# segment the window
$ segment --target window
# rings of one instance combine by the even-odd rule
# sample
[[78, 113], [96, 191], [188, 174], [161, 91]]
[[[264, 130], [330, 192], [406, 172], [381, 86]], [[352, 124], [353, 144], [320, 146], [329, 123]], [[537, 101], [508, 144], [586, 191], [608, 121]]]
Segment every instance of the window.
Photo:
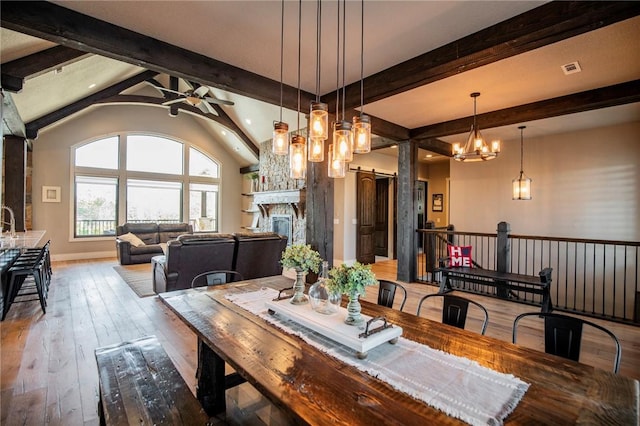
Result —
[[75, 183], [75, 237], [83, 237], [99, 235], [115, 235], [116, 224], [117, 220], [117, 178], [82, 176], [76, 176]]
[[190, 222], [197, 231], [218, 232], [220, 178], [219, 164], [205, 153], [184, 143], [158, 136], [122, 134], [101, 139], [73, 147], [74, 201], [74, 238], [81, 238], [111, 236], [115, 234], [116, 225], [126, 222]]
[[177, 182], [169, 182], [129, 179], [127, 182], [127, 222], [152, 222], [156, 223], [165, 222], [181, 222], [181, 208], [182, 190], [181, 183]]
[[194, 184], [190, 184], [190, 218], [194, 226], [194, 231], [200, 231], [215, 232], [218, 228], [217, 220], [218, 202], [218, 185]]

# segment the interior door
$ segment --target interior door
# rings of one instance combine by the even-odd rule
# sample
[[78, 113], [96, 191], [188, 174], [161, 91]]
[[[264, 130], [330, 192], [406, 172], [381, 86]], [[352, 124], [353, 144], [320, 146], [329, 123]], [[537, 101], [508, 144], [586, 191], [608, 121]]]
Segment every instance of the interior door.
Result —
[[389, 214], [389, 179], [382, 178], [380, 179], [376, 179], [376, 198], [375, 207], [376, 211], [375, 220], [375, 246], [374, 251], [376, 256], [388, 257]]
[[357, 201], [356, 254], [356, 260], [361, 263], [366, 264], [375, 263], [375, 228], [376, 206], [376, 184], [375, 173], [363, 171], [358, 171], [356, 175], [357, 185]]

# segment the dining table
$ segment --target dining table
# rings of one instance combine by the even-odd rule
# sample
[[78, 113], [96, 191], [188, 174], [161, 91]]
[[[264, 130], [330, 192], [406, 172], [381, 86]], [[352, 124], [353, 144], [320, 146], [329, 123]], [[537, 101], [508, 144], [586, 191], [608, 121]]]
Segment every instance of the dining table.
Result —
[[[364, 372], [353, 365], [359, 360], [347, 363], [298, 336], [233, 302], [231, 296], [267, 289], [283, 290], [292, 287], [293, 280], [284, 276], [275, 276], [221, 285], [189, 289], [159, 294], [160, 299], [198, 336], [198, 358], [196, 395], [210, 417], [225, 412], [225, 390], [244, 381], [248, 382], [280, 409], [291, 424], [346, 425], [397, 424], [407, 425], [430, 424], [446, 425], [465, 424], [465, 422], [397, 388], [380, 376]], [[490, 370], [512, 376], [529, 385], [526, 391], [504, 419], [506, 425], [537, 425], [592, 424], [639, 425], [639, 384], [637, 380], [587, 365], [440, 323], [432, 320], [365, 301], [361, 301], [362, 314], [373, 317], [383, 316], [389, 323], [402, 328], [402, 338], [468, 360]], [[434, 366], [424, 363], [414, 369], [435, 374]], [[483, 391], [485, 397], [492, 395], [492, 386], [488, 385]], [[233, 368], [234, 374], [224, 373], [227, 365]]]

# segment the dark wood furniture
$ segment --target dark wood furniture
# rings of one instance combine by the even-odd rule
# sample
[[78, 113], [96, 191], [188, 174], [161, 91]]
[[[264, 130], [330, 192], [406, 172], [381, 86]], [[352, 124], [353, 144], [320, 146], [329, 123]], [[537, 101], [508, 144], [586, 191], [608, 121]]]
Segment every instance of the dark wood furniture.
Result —
[[101, 425], [159, 424], [174, 425], [189, 425], [200, 426], [208, 424], [209, 418], [173, 364], [155, 336], [149, 336], [139, 339], [96, 349], [95, 354], [98, 368], [100, 397], [98, 408]]
[[541, 308], [542, 312], [551, 312], [553, 308], [550, 291], [551, 283], [551, 268], [545, 268], [539, 272], [538, 277], [534, 276], [504, 272], [478, 268], [458, 267], [441, 267], [436, 270], [442, 273], [442, 277], [440, 283], [439, 293], [445, 293], [455, 289], [451, 286], [450, 280], [458, 280], [483, 285], [496, 286], [498, 296], [508, 299], [513, 298], [512, 291], [519, 291], [542, 295]]
[[[296, 337], [287, 334], [224, 298], [227, 292], [245, 292], [265, 286], [280, 289], [291, 287], [293, 281], [281, 276], [239, 282], [230, 285], [184, 290], [160, 295], [161, 300], [197, 334], [200, 350], [198, 364], [198, 398], [210, 416], [225, 410], [224, 390], [229, 384], [224, 372], [225, 362], [287, 414], [293, 423], [356, 425], [387, 424], [390, 418], [397, 424], [463, 424], [457, 420], [326, 354]], [[410, 314], [362, 301], [362, 312], [372, 316], [385, 315], [389, 321], [403, 327], [403, 336], [446, 352], [474, 360], [486, 367], [505, 373], [513, 374], [531, 385], [517, 407], [506, 419], [505, 424], [638, 424], [638, 382], [603, 370], [446, 325]]]

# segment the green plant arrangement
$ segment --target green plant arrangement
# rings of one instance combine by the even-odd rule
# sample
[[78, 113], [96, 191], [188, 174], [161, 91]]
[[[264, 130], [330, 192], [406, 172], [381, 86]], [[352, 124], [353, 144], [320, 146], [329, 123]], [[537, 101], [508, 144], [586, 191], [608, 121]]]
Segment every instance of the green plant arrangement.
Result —
[[371, 270], [371, 266], [355, 262], [351, 267], [344, 264], [338, 267], [331, 269], [329, 273], [330, 278], [327, 284], [328, 288], [333, 291], [341, 294], [354, 295], [352, 294], [365, 295], [365, 287], [369, 286], [376, 285], [378, 282], [374, 274]]
[[312, 249], [310, 245], [298, 244], [294, 244], [287, 247], [283, 253], [281, 259], [281, 264], [287, 268], [293, 268], [300, 271], [307, 272], [311, 271], [317, 273], [319, 269], [322, 259], [317, 251]]
[[248, 173], [247, 178], [252, 180], [257, 181], [259, 177], [259, 173], [257, 172], [253, 172], [249, 174]]

